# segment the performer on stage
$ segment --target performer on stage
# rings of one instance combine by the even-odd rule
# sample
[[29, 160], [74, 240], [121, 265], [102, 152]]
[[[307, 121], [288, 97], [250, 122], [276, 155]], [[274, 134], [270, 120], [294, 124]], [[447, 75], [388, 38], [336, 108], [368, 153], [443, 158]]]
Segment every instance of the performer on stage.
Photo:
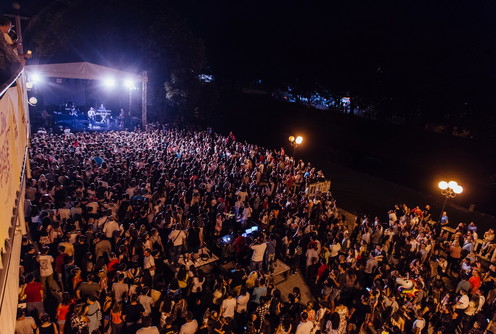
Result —
[[96, 112], [94, 108], [93, 107], [90, 107], [89, 111], [88, 109], [88, 116], [90, 123], [91, 124], [95, 122], [95, 118]]
[[123, 108], [121, 108], [120, 111], [118, 118], [118, 125], [121, 129], [122, 128], [124, 127], [124, 123], [125, 113]]
[[72, 122], [71, 120], [71, 122], [73, 127], [75, 127], [76, 123], [76, 119], [78, 114], [78, 112], [75, 106], [73, 105], [71, 108], [70, 113]]

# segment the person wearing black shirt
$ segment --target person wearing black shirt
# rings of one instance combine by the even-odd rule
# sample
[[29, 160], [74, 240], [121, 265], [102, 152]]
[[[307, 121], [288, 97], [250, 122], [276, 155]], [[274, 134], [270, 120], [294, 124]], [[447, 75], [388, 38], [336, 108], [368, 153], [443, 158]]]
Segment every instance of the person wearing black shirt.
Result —
[[37, 255], [34, 246], [35, 245], [30, 244], [26, 247], [27, 251], [22, 258], [22, 262], [24, 269], [24, 271], [26, 274], [35, 272], [37, 269], [37, 259], [36, 261]]
[[165, 325], [161, 332], [163, 334], [176, 334], [180, 331], [179, 330], [178, 326], [174, 325], [171, 317], [168, 317], [165, 322]]
[[231, 273], [230, 278], [228, 283], [232, 288], [235, 293], [238, 294], [246, 278], [246, 274], [239, 264], [237, 263], [236, 262], [235, 268]]
[[193, 222], [192, 222], [191, 226], [188, 231], [187, 243], [188, 245], [188, 250], [192, 252], [197, 252], [200, 247], [201, 244], [200, 239], [200, 230], [195, 221]]
[[495, 297], [495, 293], [494, 289], [496, 289], [496, 266], [493, 262], [489, 266], [489, 270], [485, 273], [484, 274], [482, 278], [482, 284], [481, 289], [484, 291], [488, 291], [487, 300], [488, 304], [492, 303]]
[[86, 242], [86, 237], [84, 236], [78, 236], [77, 238], [77, 242], [74, 246], [74, 263], [80, 267], [82, 266], [82, 261], [84, 256], [88, 251], [88, 246]]
[[123, 314], [123, 319], [125, 322], [126, 329], [126, 333], [133, 333], [137, 331], [141, 317], [145, 311], [143, 306], [137, 302], [138, 296], [134, 293], [130, 298], [130, 304], [125, 307]]
[[350, 332], [351, 334], [355, 333], [359, 333], [362, 326], [368, 318], [371, 312], [371, 308], [368, 304], [368, 298], [362, 295], [361, 301], [356, 304], [352, 309], [350, 315], [350, 322], [353, 326], [353, 328]]
[[423, 220], [424, 222], [428, 222], [431, 218], [431, 214], [432, 216], [430, 205], [426, 205], [423, 211]]
[[152, 253], [155, 262], [156, 272], [155, 276], [154, 277], [154, 282], [170, 282], [174, 276], [174, 274], [170, 268], [164, 261], [159, 250], [154, 250]]

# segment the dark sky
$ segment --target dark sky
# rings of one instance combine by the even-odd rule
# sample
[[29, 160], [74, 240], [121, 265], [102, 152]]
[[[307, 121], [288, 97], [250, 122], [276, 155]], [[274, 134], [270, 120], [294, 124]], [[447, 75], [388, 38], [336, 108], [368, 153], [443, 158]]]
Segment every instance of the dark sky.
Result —
[[[204, 40], [209, 67], [217, 76], [244, 83], [260, 78], [269, 83], [293, 82], [298, 81], [368, 98], [386, 97], [394, 106], [403, 107], [410, 101], [409, 107], [413, 109], [433, 105], [435, 110], [467, 109], [486, 110], [492, 108], [496, 76], [494, 60], [496, 56], [496, 2], [492, 1], [341, 1], [230, 1], [226, 0], [212, 1], [183, 0], [167, 1], [154, 0], [143, 3], [149, 6], [169, 7], [186, 20], [190, 29]], [[19, 0], [24, 11], [34, 13], [51, 1], [43, 0]], [[122, 8], [116, 7], [113, 14], [118, 17]], [[10, 1], [4, 1], [1, 6], [5, 9]], [[146, 16], [135, 18], [146, 22]], [[88, 22], [97, 26], [99, 22]], [[129, 0], [121, 1], [132, 4]]]
[[206, 42], [209, 61], [219, 72], [236, 73], [243, 77], [257, 77], [276, 80], [293, 79], [316, 81], [334, 89], [358, 91], [360, 95], [377, 94], [377, 90], [384, 90], [392, 96], [407, 99], [419, 95], [433, 94], [428, 99], [456, 97], [458, 103], [463, 103], [466, 98], [472, 103], [479, 103], [482, 98], [487, 105], [492, 105], [491, 95], [496, 77], [496, 29], [494, 25], [496, 13], [496, 3], [489, 1], [472, 2], [466, 1], [427, 1], [423, 2], [391, 1], [317, 1], [313, 2], [291, 1], [200, 1], [180, 1], [179, 10], [185, 14], [194, 29]]

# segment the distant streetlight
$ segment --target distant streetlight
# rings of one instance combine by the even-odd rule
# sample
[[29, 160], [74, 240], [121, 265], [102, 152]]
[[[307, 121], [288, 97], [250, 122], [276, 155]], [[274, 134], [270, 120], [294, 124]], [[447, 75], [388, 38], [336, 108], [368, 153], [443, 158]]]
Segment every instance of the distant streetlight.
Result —
[[295, 137], [296, 136], [290, 136], [288, 139], [290, 143], [293, 148], [293, 158], [295, 158], [296, 149], [298, 145], [300, 145], [303, 141], [303, 137], [299, 136]]
[[444, 181], [440, 181], [438, 185], [439, 189], [441, 189], [441, 193], [445, 198], [441, 212], [439, 221], [441, 221], [445, 208], [447, 201], [449, 198], [453, 198], [457, 195], [463, 192], [463, 188], [455, 181], [450, 181], [448, 182]]

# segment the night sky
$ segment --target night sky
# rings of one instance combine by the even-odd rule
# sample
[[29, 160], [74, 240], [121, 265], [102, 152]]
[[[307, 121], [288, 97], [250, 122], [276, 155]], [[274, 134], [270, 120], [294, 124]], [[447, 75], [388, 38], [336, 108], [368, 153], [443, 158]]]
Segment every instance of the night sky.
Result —
[[[208, 65], [218, 76], [243, 82], [260, 79], [269, 83], [293, 82], [297, 80], [326, 87], [341, 92], [366, 97], [385, 96], [404, 101], [411, 100], [420, 95], [432, 102], [439, 98], [452, 107], [461, 107], [456, 104], [467, 103], [491, 108], [493, 103], [491, 96], [496, 69], [493, 61], [496, 57], [496, 29], [493, 24], [496, 14], [496, 3], [489, 1], [431, 1], [417, 2], [395, 1], [318, 1], [312, 2], [290, 1], [187, 1], [148, 1], [144, 4], [128, 1], [115, 2], [122, 4], [112, 8], [112, 15], [102, 19], [96, 12], [101, 3], [112, 3], [112, 1], [85, 1], [95, 20], [87, 17], [85, 23], [98, 28], [120, 16], [140, 22], [135, 27], [146, 25], [147, 17], [131, 13], [133, 6], [164, 9], [185, 19], [187, 28], [204, 41]], [[35, 16], [49, 1], [21, 1], [23, 11]], [[2, 10], [8, 9], [10, 1], [4, 1]], [[74, 24], [78, 24], [78, 17], [73, 17]]]
[[305, 80], [321, 83], [325, 86], [344, 91], [350, 90], [360, 95], [376, 94], [378, 90], [386, 90], [385, 94], [400, 98], [411, 98], [417, 94], [438, 93], [441, 97], [466, 98], [468, 102], [478, 102], [469, 100], [488, 98], [494, 86], [495, 72], [494, 62], [496, 37], [493, 23], [496, 10], [494, 2], [475, 3], [463, 2], [344, 1], [307, 3], [282, 1], [220, 2], [205, 2], [183, 1], [180, 11], [188, 14], [189, 22], [206, 41], [209, 59], [216, 70], [226, 73], [238, 73], [241, 77], [254, 76], [271, 80]]

